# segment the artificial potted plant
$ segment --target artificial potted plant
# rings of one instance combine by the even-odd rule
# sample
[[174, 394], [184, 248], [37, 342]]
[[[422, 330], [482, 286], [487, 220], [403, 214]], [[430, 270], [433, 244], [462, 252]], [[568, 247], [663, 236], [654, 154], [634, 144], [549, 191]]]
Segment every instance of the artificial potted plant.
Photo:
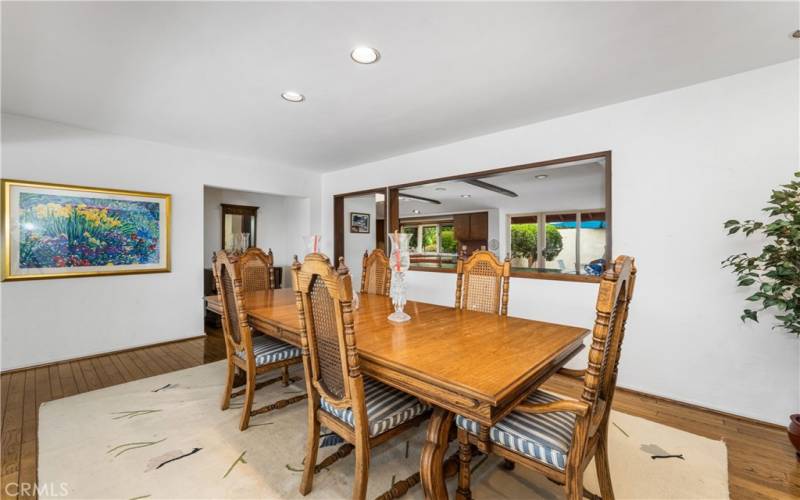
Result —
[[[756, 287], [756, 291], [747, 298], [753, 305], [744, 309], [741, 317], [742, 321], [759, 321], [759, 312], [771, 312], [777, 322], [773, 327], [800, 336], [800, 172], [794, 172], [794, 180], [773, 191], [767, 207], [763, 209], [768, 215], [767, 221], [744, 220], [729, 220], [724, 225], [730, 235], [741, 232], [747, 237], [756, 234], [766, 239], [759, 255], [751, 255], [744, 253], [733, 255], [723, 261], [723, 267], [731, 268], [737, 277], [737, 284], [741, 287]], [[800, 414], [790, 415], [788, 433], [800, 461]]]

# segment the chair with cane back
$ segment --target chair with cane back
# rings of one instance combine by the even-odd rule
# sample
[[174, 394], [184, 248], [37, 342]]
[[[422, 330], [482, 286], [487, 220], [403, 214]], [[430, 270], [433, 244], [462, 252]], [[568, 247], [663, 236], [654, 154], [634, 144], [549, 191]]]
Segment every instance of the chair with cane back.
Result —
[[[226, 347], [227, 375], [221, 406], [223, 411], [228, 409], [232, 395], [235, 372], [237, 368], [245, 373], [246, 383], [243, 393], [245, 400], [240, 421], [240, 430], [246, 430], [251, 416], [284, 406], [305, 399], [306, 395], [296, 396], [290, 399], [278, 401], [258, 410], [253, 411], [252, 406], [256, 384], [256, 375], [302, 362], [301, 352], [299, 348], [267, 336], [253, 336], [253, 332], [248, 323], [244, 303], [244, 292], [241, 275], [240, 256], [221, 250], [214, 255], [213, 268], [222, 309], [223, 333]], [[282, 377], [272, 381], [283, 380], [284, 385], [288, 385], [289, 380], [286, 370]]]
[[275, 288], [275, 282], [273, 266], [274, 260], [271, 248], [266, 254], [262, 249], [255, 247], [249, 247], [239, 258], [244, 292], [261, 291]]
[[510, 261], [508, 257], [501, 263], [491, 251], [480, 250], [475, 252], [465, 261], [460, 254], [457, 263], [457, 278], [455, 308], [496, 314], [507, 315], [508, 296], [510, 273]]
[[308, 426], [306, 452], [300, 492], [305, 495], [311, 491], [317, 463], [321, 424], [353, 446], [355, 455], [354, 499], [364, 499], [366, 494], [370, 456], [370, 449], [390, 439], [427, 418], [430, 407], [416, 398], [363, 375], [360, 370], [354, 327], [351, 277], [341, 258], [339, 269], [334, 269], [327, 257], [316, 252], [306, 256], [302, 265], [296, 259], [292, 267], [301, 334], [301, 342], [306, 382], [308, 393]]
[[494, 453], [506, 459], [532, 469], [563, 485], [568, 499], [579, 500], [584, 496], [583, 481], [584, 471], [594, 457], [603, 500], [610, 500], [614, 498], [609, 466], [607, 435], [609, 415], [616, 386], [618, 366], [627, 317], [636, 279], [636, 270], [633, 257], [620, 256], [603, 276], [600, 285], [596, 308], [597, 312], [587, 370], [561, 370], [563, 374], [584, 380], [583, 391], [579, 400], [562, 399], [542, 391], [535, 391], [515, 407], [511, 413], [490, 429], [462, 416], [455, 417], [458, 433], [460, 466], [457, 499], [470, 499], [470, 463], [472, 444], [483, 453]]
[[[239, 256], [239, 265], [241, 270], [243, 289], [244, 293], [270, 290], [275, 288], [276, 284], [275, 280], [274, 259], [273, 254], [270, 248], [267, 253], [257, 247], [250, 247], [244, 253]], [[283, 371], [284, 383], [287, 383], [289, 377], [288, 366], [284, 366]]]
[[391, 280], [391, 271], [389, 265], [389, 260], [382, 249], [374, 249], [371, 254], [365, 251], [362, 262], [361, 293], [365, 293], [389, 296]]

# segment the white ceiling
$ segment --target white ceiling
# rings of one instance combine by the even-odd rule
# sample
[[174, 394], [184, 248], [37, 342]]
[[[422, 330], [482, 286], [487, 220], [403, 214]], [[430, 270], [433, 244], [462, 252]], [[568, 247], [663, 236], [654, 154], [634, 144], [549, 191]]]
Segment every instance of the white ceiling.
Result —
[[[38, 3], [2, 2], [2, 111], [73, 124], [92, 129], [180, 145], [259, 158], [322, 171], [328, 171], [683, 86], [800, 57], [800, 42], [789, 35], [798, 27], [798, 3], [679, 2], [559, 3]], [[373, 66], [356, 65], [348, 58], [351, 48], [362, 43], [379, 48], [383, 58]], [[307, 101], [296, 105], [282, 100], [279, 94], [287, 88], [305, 93]]]

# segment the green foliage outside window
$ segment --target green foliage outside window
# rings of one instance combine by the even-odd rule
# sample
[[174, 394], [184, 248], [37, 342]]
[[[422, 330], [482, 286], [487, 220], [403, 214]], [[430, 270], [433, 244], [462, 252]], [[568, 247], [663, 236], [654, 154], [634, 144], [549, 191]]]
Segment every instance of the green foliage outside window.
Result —
[[417, 232], [418, 226], [403, 226], [401, 230], [404, 233], [410, 234], [409, 243], [409, 247], [412, 252], [416, 251], [417, 245]]
[[457, 241], [454, 234], [454, 229], [452, 225], [441, 225], [440, 228], [441, 252], [453, 254], [457, 253]]
[[422, 233], [422, 251], [429, 253], [434, 253], [438, 252], [438, 247], [437, 236], [438, 226], [423, 226]]
[[[521, 257], [534, 258], [537, 254], [537, 240], [538, 224], [535, 223], [511, 224], [511, 251], [513, 256], [517, 258]], [[544, 256], [546, 261], [550, 261], [554, 260], [556, 256], [560, 254], [563, 248], [563, 240], [558, 228], [551, 224], [546, 224], [546, 247], [544, 251]]]

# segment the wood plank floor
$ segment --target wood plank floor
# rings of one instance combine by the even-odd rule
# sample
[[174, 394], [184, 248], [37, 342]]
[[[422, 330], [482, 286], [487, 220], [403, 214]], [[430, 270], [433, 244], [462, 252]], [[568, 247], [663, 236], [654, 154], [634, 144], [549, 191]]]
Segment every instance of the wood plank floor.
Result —
[[[2, 454], [0, 458], [2, 499], [36, 498], [34, 489], [20, 492], [17, 485], [36, 484], [38, 406], [44, 402], [142, 378], [224, 359], [224, 345], [218, 331], [209, 329], [211, 334], [205, 338], [195, 339], [43, 367], [2, 375], [0, 382], [0, 424], [2, 431]], [[800, 498], [800, 468], [784, 430], [738, 418], [698, 409], [644, 395], [619, 391], [614, 404], [614, 409], [714, 439], [722, 439], [727, 443], [731, 498], [736, 499], [767, 499]], [[557, 376], [545, 387], [565, 394], [576, 396], [581, 388], [573, 381]]]

